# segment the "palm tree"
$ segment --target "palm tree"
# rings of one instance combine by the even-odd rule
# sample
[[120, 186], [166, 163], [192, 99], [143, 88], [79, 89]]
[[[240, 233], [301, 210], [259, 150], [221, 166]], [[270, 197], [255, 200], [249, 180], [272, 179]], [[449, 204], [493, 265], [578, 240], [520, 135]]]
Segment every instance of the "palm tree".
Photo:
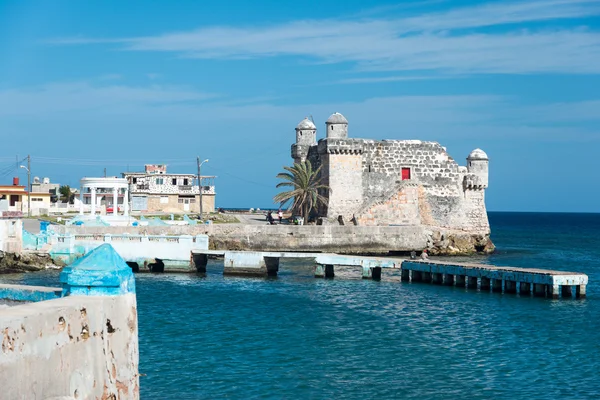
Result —
[[278, 202], [282, 205], [293, 198], [292, 210], [299, 212], [306, 221], [308, 221], [308, 217], [311, 210], [321, 204], [326, 204], [327, 198], [320, 194], [319, 191], [324, 189], [329, 190], [328, 186], [322, 183], [322, 179], [320, 175], [321, 166], [314, 171], [311, 162], [307, 160], [300, 163], [296, 163], [291, 167], [286, 166], [282, 167], [289, 172], [281, 172], [276, 177], [285, 181], [280, 183], [275, 187], [291, 187], [291, 190], [279, 193], [274, 197], [274, 201]]

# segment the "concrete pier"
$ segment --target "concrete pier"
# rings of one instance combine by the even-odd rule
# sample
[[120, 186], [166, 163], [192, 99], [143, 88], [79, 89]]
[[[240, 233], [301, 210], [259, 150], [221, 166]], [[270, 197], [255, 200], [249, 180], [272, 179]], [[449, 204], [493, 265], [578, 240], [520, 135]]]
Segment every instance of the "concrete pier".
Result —
[[217, 251], [204, 250], [191, 252], [191, 259], [199, 272], [206, 271], [208, 255], [224, 256], [224, 275], [257, 276], [277, 276], [281, 259], [305, 259], [315, 265], [315, 277], [323, 278], [346, 277], [379, 280], [388, 275], [386, 271], [398, 271], [400, 282], [420, 282], [461, 287], [476, 290], [527, 295], [533, 294], [542, 297], [548, 296], [554, 299], [571, 298], [575, 286], [575, 298], [585, 298], [588, 279], [587, 274], [539, 269], [529, 269], [466, 263], [462, 264], [428, 260], [424, 261], [383, 258], [320, 253], [269, 252]]
[[584, 298], [586, 294], [586, 287], [589, 279], [585, 274], [561, 271], [537, 269], [530, 269], [510, 267], [503, 267], [479, 264], [459, 264], [437, 261], [413, 261], [403, 261], [402, 270], [410, 270], [413, 277], [417, 271], [421, 274], [431, 273], [434, 278], [434, 283], [441, 283], [441, 276], [448, 285], [452, 280], [458, 285], [464, 285], [464, 280], [467, 279], [467, 288], [476, 289], [478, 279], [480, 290], [501, 293], [517, 293], [517, 291], [522, 295], [530, 295], [533, 289], [534, 296], [541, 297], [549, 297], [555, 299], [572, 297], [572, 287], [576, 287], [575, 298]]

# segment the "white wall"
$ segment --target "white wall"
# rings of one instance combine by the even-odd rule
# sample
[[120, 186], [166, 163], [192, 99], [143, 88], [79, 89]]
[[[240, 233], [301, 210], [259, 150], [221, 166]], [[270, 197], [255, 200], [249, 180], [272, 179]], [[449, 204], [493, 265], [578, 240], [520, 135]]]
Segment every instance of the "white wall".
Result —
[[0, 397], [4, 399], [42, 400], [57, 397], [84, 399], [139, 399], [138, 356], [138, 334], [136, 299], [134, 293], [117, 296], [71, 296], [53, 300], [9, 307], [0, 311], [0, 328], [3, 333], [2, 346], [0, 350]]

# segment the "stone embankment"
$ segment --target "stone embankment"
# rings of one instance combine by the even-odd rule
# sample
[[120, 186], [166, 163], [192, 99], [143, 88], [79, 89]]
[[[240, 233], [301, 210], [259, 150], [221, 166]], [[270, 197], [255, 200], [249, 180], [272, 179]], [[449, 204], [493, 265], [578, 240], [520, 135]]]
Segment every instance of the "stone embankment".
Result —
[[49, 266], [55, 265], [49, 254], [41, 253], [24, 253], [20, 254], [14, 253], [9, 253], [0, 251], [0, 274], [14, 273], [29, 272], [33, 272], [43, 270]]
[[106, 234], [189, 235], [193, 236], [204, 234], [209, 235], [209, 248], [213, 250], [285, 251], [314, 252], [327, 252], [345, 254], [382, 254], [417, 251], [428, 248], [431, 254], [440, 255], [467, 255], [477, 253], [490, 253], [495, 249], [488, 234], [459, 231], [420, 225], [412, 226], [343, 226], [327, 225], [319, 226], [271, 225], [225, 224], [218, 225], [136, 227], [100, 227], [66, 226], [55, 227], [58, 233], [83, 234]]

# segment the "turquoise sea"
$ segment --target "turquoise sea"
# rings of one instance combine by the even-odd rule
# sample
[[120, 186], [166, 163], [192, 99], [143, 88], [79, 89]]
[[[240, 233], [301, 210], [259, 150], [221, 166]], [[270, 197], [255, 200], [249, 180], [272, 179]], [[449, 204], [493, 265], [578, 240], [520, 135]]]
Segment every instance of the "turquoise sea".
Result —
[[[600, 398], [600, 214], [489, 213], [497, 252], [492, 255], [475, 257], [478, 262], [506, 265], [579, 271], [589, 275], [588, 297], [584, 300], [553, 300], [421, 284], [312, 278], [312, 267], [294, 264], [284, 265], [277, 279], [223, 278], [221, 264], [209, 263], [207, 275], [137, 275], [140, 346], [141, 399], [246, 399], [251, 398], [274, 399], [437, 399]], [[57, 278], [56, 272], [15, 276], [9, 279], [32, 284], [53, 284]]]

